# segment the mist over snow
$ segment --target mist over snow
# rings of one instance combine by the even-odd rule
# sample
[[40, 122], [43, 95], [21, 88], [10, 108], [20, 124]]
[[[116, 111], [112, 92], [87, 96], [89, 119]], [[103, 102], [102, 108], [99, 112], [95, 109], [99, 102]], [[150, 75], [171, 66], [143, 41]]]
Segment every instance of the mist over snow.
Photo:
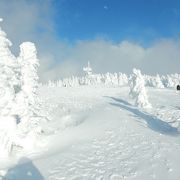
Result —
[[130, 41], [125, 39], [119, 42], [114, 42], [109, 39], [105, 39], [96, 37], [90, 40], [80, 40], [72, 43], [58, 36], [55, 27], [55, 23], [53, 20], [55, 13], [52, 6], [53, 1], [49, 0], [43, 1], [32, 1], [20, 0], [18, 1], [12, 0], [7, 1], [3, 0], [0, 3], [0, 17], [3, 17], [5, 21], [3, 27], [13, 43], [12, 51], [19, 55], [19, 44], [28, 39], [30, 41], [35, 42], [38, 50], [40, 62], [41, 65], [39, 70], [40, 80], [44, 82], [50, 79], [52, 80], [73, 75], [80, 75], [82, 71], [82, 67], [89, 61], [90, 61], [95, 72], [100, 73], [104, 73], [108, 71], [113, 72], [120, 71], [124, 73], [130, 73], [134, 67], [141, 69], [143, 73], [150, 74], [155, 74], [159, 73], [162, 74], [179, 72], [180, 64], [180, 40], [171, 38], [159, 39], [154, 40], [153, 42], [145, 47], [138, 42]]

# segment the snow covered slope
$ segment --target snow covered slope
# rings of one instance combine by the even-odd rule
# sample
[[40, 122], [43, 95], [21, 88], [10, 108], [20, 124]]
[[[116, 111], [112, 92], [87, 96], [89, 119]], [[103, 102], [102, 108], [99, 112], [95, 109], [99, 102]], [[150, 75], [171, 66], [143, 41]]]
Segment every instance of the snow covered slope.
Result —
[[40, 113], [46, 115], [47, 121], [41, 123], [43, 132], [36, 140], [37, 144], [33, 150], [24, 152], [16, 150], [10, 159], [2, 159], [0, 162], [0, 173], [3, 180], [14, 179], [23, 180], [27, 179], [68, 180], [95, 180], [120, 180], [124, 179], [133, 180], [149, 180], [154, 179], [161, 180], [180, 180], [180, 174], [179, 170], [180, 164], [180, 95], [175, 90], [148, 88], [149, 100], [153, 108], [147, 111], [134, 107], [132, 100], [128, 98], [129, 89], [125, 87], [112, 88], [100, 87], [80, 86], [82, 87], [64, 88], [55, 88], [41, 87], [39, 90], [39, 96], [42, 101], [42, 109]]

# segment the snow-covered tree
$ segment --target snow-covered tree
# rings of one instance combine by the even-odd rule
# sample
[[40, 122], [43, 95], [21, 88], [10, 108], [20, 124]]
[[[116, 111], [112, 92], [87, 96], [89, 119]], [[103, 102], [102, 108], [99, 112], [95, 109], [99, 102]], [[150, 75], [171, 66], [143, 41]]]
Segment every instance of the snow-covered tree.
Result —
[[104, 77], [106, 79], [104, 81], [105, 85], [109, 85], [107, 86], [112, 85], [111, 76], [109, 72], [107, 72]]
[[180, 85], [180, 74], [176, 74], [178, 73], [174, 74], [171, 74], [170, 76], [174, 84], [173, 88], [174, 87], [176, 87], [179, 83]]
[[[12, 44], [8, 39], [7, 40], [6, 33], [0, 28], [0, 100], [0, 150], [0, 154], [1, 156], [5, 156], [9, 154], [11, 150], [13, 142], [13, 138], [12, 134], [14, 133], [16, 124], [16, 115], [13, 108], [14, 108], [15, 90], [16, 90], [15, 85], [17, 85], [17, 77], [15, 72], [16, 66], [15, 58], [11, 52], [9, 48]], [[1, 23], [2, 19], [0, 19]], [[13, 127], [12, 129], [9, 127]]]
[[112, 75], [112, 82], [113, 86], [118, 86], [119, 81], [118, 80], [118, 75], [119, 74], [115, 73], [113, 74]]
[[128, 79], [127, 75], [119, 72], [118, 77], [118, 84], [119, 86], [123, 86], [128, 84]]
[[37, 96], [38, 80], [38, 76], [37, 72], [39, 64], [39, 60], [37, 58], [37, 53], [36, 48], [34, 44], [30, 42], [25, 42], [20, 45], [20, 54], [18, 58], [18, 63], [20, 64], [21, 70], [21, 92], [19, 93], [17, 98], [17, 102], [20, 108], [19, 107], [20, 112], [19, 112], [22, 123], [22, 124], [26, 123], [25, 129], [27, 128], [26, 126], [30, 127], [30, 124], [37, 123], [33, 121], [34, 117], [35, 117], [38, 105], [37, 100], [38, 100]]
[[136, 105], [141, 108], [150, 108], [151, 106], [151, 105], [148, 100], [147, 91], [146, 93], [145, 83], [142, 75], [140, 70], [134, 69], [133, 70], [133, 74], [131, 76], [129, 81], [130, 91], [129, 93], [132, 98], [135, 99], [135, 105]]
[[[20, 54], [17, 59], [11, 52], [9, 48], [12, 44], [7, 38], [5, 32], [0, 28], [0, 99], [1, 97], [0, 106], [0, 157], [8, 156], [11, 151], [13, 145], [16, 144], [21, 145], [20, 139], [18, 135], [26, 134], [28, 133], [32, 135], [35, 128], [32, 127], [37, 127], [38, 123], [42, 118], [38, 111], [39, 105], [40, 105], [37, 97], [38, 79], [37, 70], [39, 65], [39, 61], [37, 58], [37, 53], [35, 45], [33, 43], [29, 42], [22, 43], [20, 47]], [[2, 20], [0, 18], [0, 23]]]
[[39, 78], [37, 73], [39, 65], [39, 61], [37, 57], [37, 52], [36, 48], [34, 44], [30, 42], [25, 42], [20, 45], [20, 58], [19, 58], [21, 66], [22, 80], [22, 89], [28, 96], [30, 102], [32, 103], [36, 100], [37, 94], [38, 82]]
[[155, 79], [156, 87], [159, 88], [164, 88], [164, 86], [159, 75], [160, 74], [157, 74]]
[[163, 77], [161, 81], [161, 78], [159, 74], [158, 74], [155, 76], [144, 75], [145, 83], [146, 86], [154, 87], [159, 88], [164, 88], [164, 82], [163, 84], [164, 80]]
[[90, 65], [90, 62], [88, 60], [88, 66], [83, 68], [84, 73], [85, 71], [85, 76], [91, 76], [92, 74], [92, 69]]
[[62, 80], [58, 80], [56, 83], [57, 88], [58, 87], [62, 87], [63, 85]]
[[85, 73], [84, 84], [86, 85], [90, 85], [94, 83], [94, 77], [92, 69], [90, 65], [90, 63], [88, 60], [88, 66], [83, 68], [83, 70]]
[[176, 87], [176, 84], [174, 82], [172, 77], [170, 76], [172, 75], [165, 75], [167, 76], [163, 75], [161, 78], [162, 80], [162, 84], [163, 82], [164, 87], [171, 88]]
[[[0, 95], [1, 99], [0, 104], [0, 115], [2, 116], [6, 116], [11, 114], [13, 102], [15, 96], [14, 87], [14, 81], [15, 75], [14, 70], [15, 62], [15, 58], [11, 52], [9, 48], [12, 44], [6, 37], [6, 33], [0, 28]], [[2, 22], [2, 19], [1, 20]]]

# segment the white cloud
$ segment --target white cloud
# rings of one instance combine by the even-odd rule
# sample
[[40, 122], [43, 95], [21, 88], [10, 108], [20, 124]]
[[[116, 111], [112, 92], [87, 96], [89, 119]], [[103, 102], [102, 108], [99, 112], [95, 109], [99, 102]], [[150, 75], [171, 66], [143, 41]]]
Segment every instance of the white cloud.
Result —
[[82, 67], [86, 65], [87, 61], [90, 61], [95, 72], [99, 73], [108, 72], [106, 71], [115, 72], [121, 71], [126, 73], [130, 73], [133, 67], [141, 68], [142, 72], [151, 74], [154, 73], [170, 73], [179, 72], [180, 62], [180, 40], [166, 39], [158, 40], [148, 48], [145, 48], [139, 44], [134, 42], [123, 41], [118, 43], [114, 43], [108, 40], [98, 39], [87, 41], [79, 41], [73, 45], [61, 41], [56, 36], [54, 29], [52, 0], [41, 1], [15, 0], [0, 0], [0, 17], [4, 18], [3, 29], [7, 32], [9, 39], [14, 43], [13, 50], [16, 54], [19, 50], [19, 44], [24, 41], [32, 41], [36, 43], [38, 49], [41, 66], [39, 73], [42, 81], [49, 79], [57, 79], [66, 76], [82, 73]]
[[14, 48], [17, 51], [17, 48], [15, 48], [19, 43], [28, 39], [38, 42], [38, 39], [43, 38], [39, 35], [45, 36], [43, 35], [47, 33], [50, 34], [53, 30], [53, 24], [51, 20], [52, 14], [51, 1], [48, 0], [44, 1], [39, 1], [31, 0], [33, 1], [21, 0], [1, 0], [0, 3], [0, 15], [4, 20], [3, 27], [6, 31], [8, 35], [15, 45]]
[[77, 43], [69, 52], [68, 57], [65, 58], [65, 61], [69, 62], [69, 64], [74, 64], [75, 70], [81, 71], [82, 66], [86, 64], [88, 60], [92, 63], [93, 69], [97, 72], [106, 72], [108, 71], [112, 72], [116, 72], [121, 71], [129, 74], [134, 67], [142, 69], [142, 73], [143, 72], [151, 74], [162, 73], [160, 74], [167, 73], [172, 73], [179, 72], [180, 63], [179, 58], [180, 60], [180, 40], [163, 39], [165, 40], [160, 40], [155, 43], [149, 47], [145, 48], [138, 44], [126, 41], [121, 42], [116, 44], [109, 41], [103, 40], [82, 41]]

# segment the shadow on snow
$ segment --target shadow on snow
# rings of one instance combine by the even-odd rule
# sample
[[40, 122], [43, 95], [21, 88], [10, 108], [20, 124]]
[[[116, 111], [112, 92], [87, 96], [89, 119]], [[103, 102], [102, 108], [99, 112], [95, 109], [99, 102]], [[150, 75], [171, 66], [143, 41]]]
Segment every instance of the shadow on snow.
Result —
[[176, 136], [180, 135], [180, 133], [177, 128], [173, 127], [166, 122], [152, 115], [141, 111], [135, 107], [134, 107], [129, 103], [121, 99], [119, 99], [112, 97], [107, 97], [112, 99], [117, 103], [110, 103], [111, 105], [119, 107], [122, 109], [124, 109], [130, 112], [141, 119], [142, 119], [146, 122], [148, 127], [153, 130], [159, 133], [172, 136]]
[[43, 176], [41, 174], [38, 169], [34, 166], [31, 160], [25, 157], [24, 157], [20, 159], [17, 165], [9, 169], [6, 174], [2, 179], [3, 180], [44, 180]]

